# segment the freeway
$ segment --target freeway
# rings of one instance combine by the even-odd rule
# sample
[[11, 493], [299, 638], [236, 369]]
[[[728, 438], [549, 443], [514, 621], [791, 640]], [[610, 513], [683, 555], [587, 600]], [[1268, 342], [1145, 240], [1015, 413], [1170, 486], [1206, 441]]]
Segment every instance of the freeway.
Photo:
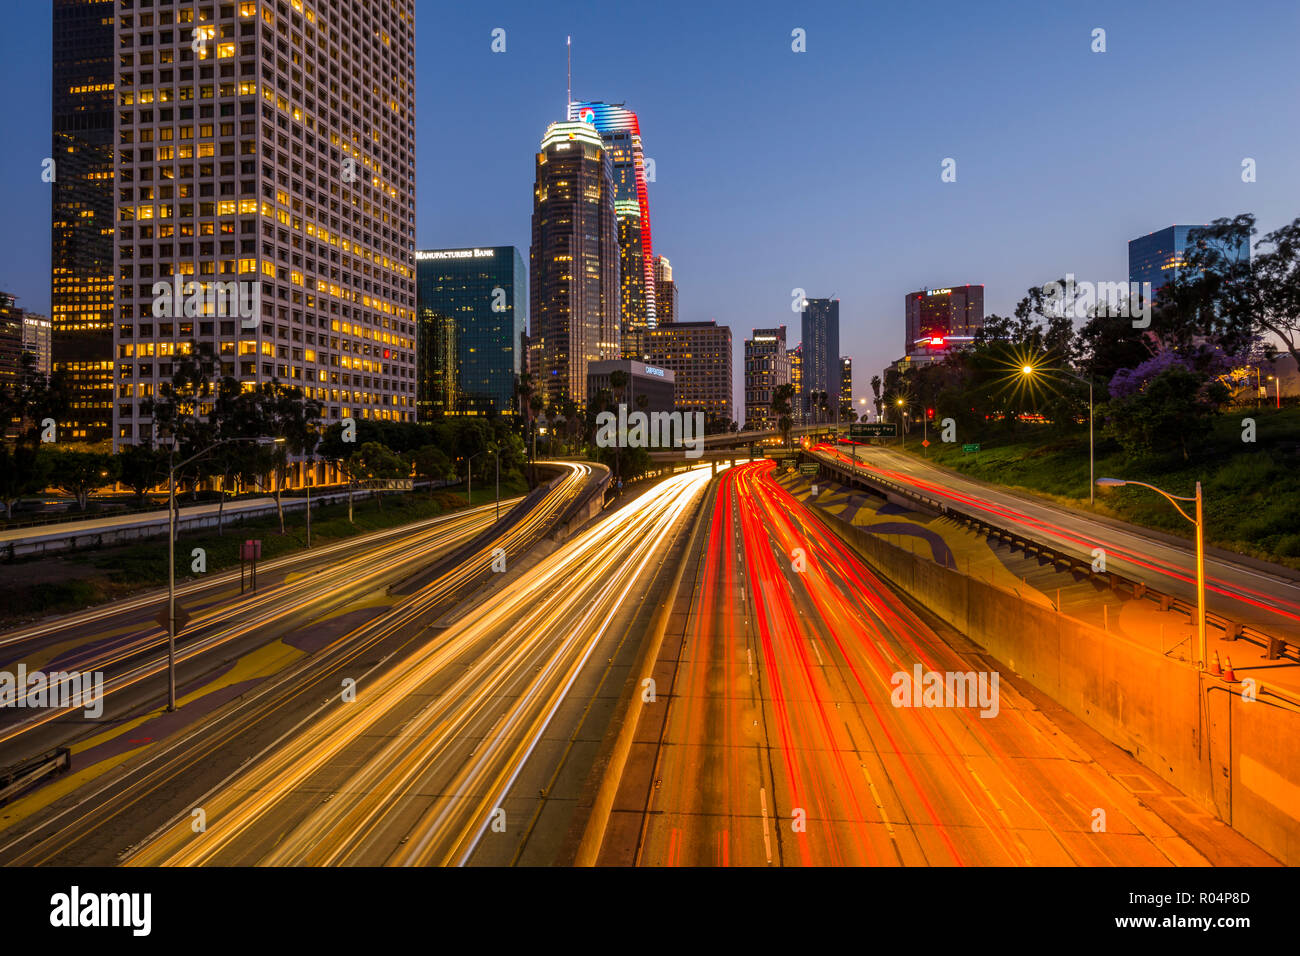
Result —
[[[857, 469], [896, 482], [927, 496], [949, 502], [957, 509], [984, 515], [988, 521], [1091, 560], [1094, 548], [1104, 549], [1108, 570], [1145, 582], [1150, 586], [1195, 604], [1195, 544], [1124, 523], [1096, 517], [955, 475], [907, 455], [876, 446], [858, 445]], [[1261, 561], [1253, 564], [1218, 549], [1209, 549], [1206, 561], [1208, 610], [1294, 642], [1300, 638], [1300, 580], [1285, 567], [1272, 572]], [[841, 447], [818, 445], [814, 454], [852, 466], [853, 458]], [[1165, 489], [1175, 493], [1190, 493], [1189, 489]]]
[[519, 819], [535, 820], [537, 799], [511, 794], [518, 780], [553, 779], [556, 765], [568, 757], [569, 730], [589, 705], [571, 692], [600, 663], [624, 622], [711, 478], [709, 469], [696, 469], [667, 478], [603, 518], [466, 612], [454, 616], [434, 639], [366, 685], [355, 703], [334, 702], [308, 727], [206, 794], [201, 803], [214, 826], [195, 834], [186, 811], [130, 855], [129, 865], [463, 865], [474, 861], [486, 834], [502, 834], [513, 843], [529, 840], [532, 826], [519, 827]]
[[625, 773], [600, 862], [663, 866], [872, 865], [1140, 865], [1269, 864], [1272, 858], [1198, 808], [1129, 757], [998, 666], [960, 635], [927, 620], [872, 573], [852, 551], [773, 478], [774, 462], [756, 462], [723, 472], [711, 509], [680, 649], [660, 656], [658, 672], [673, 673], [666, 715], [646, 705], [638, 731], [642, 772]]
[[[187, 662], [251, 634], [265, 635], [276, 623], [301, 610], [304, 601], [313, 600], [334, 606], [398, 580], [492, 525], [496, 506], [488, 505], [353, 539], [271, 562], [260, 568], [261, 586], [254, 592], [235, 594], [234, 587], [240, 572], [224, 572], [178, 588], [177, 603], [196, 612], [177, 641], [179, 662]], [[167, 633], [153, 618], [167, 602], [165, 591], [151, 593], [0, 635], [0, 658], [11, 671], [21, 661], [29, 670], [105, 672], [105, 697], [116, 695], [162, 673], [166, 658], [157, 652], [166, 647]], [[28, 692], [15, 708], [0, 712], [0, 744], [8, 743], [37, 727], [75, 712], [77, 707], [31, 706]], [[0, 764], [7, 763], [5, 751], [0, 748]]]
[[[0, 825], [9, 829], [0, 857], [8, 862], [106, 863], [177, 811], [179, 805], [249, 758], [250, 748], [269, 744], [303, 721], [323, 699], [337, 700], [340, 683], [364, 677], [385, 661], [411, 652], [425, 638], [423, 620], [452, 606], [492, 575], [492, 564], [501, 556], [513, 561], [544, 537], [560, 514], [591, 485], [592, 467], [565, 463], [562, 476], [494, 527], [492, 506], [421, 526], [414, 532], [374, 541], [354, 554], [336, 555], [312, 576], [288, 579], [269, 591], [268, 602], [236, 622], [214, 611], [214, 627], [183, 644], [178, 681], [180, 704], [175, 714], [157, 711], [160, 679], [141, 687], [138, 677], [146, 671], [160, 673], [164, 657], [154, 650], [129, 661], [108, 683], [123, 683], [105, 711], [105, 721], [87, 727], [77, 714], [47, 725], [51, 732], [80, 733], [73, 746], [76, 772], [0, 810]], [[18, 742], [30, 751], [33, 727]], [[102, 653], [94, 643], [84, 653]]]

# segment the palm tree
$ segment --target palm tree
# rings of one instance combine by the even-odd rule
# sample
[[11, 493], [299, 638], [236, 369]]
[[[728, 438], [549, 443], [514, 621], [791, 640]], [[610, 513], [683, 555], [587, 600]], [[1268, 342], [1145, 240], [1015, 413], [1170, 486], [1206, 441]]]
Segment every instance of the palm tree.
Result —
[[773, 393], [772, 408], [773, 413], [777, 418], [778, 427], [782, 433], [785, 444], [790, 445], [790, 431], [792, 426], [791, 413], [791, 404], [794, 393], [794, 386], [788, 383], [777, 387]]
[[[629, 381], [629, 374], [620, 369], [616, 369], [610, 373], [609, 382], [617, 404], [622, 404], [625, 391]], [[619, 436], [615, 444], [616, 475], [621, 482], [621, 465], [619, 448], [624, 436]]]

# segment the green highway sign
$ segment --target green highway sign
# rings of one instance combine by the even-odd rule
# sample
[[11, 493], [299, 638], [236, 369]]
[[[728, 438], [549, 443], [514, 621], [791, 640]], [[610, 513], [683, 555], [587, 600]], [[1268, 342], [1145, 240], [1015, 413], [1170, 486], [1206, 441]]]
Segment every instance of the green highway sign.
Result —
[[897, 423], [865, 423], [861, 424], [850, 424], [849, 429], [849, 437], [854, 440], [861, 439], [897, 437]]
[[978, 452], [981, 446], [977, 443], [973, 444], [963, 444], [962, 449], [964, 453], [971, 453]]
[[800, 472], [804, 475], [814, 475], [818, 473], [819, 466], [816, 462], [805, 462], [800, 465]]

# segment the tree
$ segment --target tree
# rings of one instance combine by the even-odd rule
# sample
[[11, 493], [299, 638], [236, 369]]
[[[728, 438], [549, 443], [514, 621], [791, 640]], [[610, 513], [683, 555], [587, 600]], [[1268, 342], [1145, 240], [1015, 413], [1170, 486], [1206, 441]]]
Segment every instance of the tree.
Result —
[[519, 375], [516, 382], [517, 399], [519, 412], [526, 418], [526, 434], [531, 440], [531, 456], [529, 481], [530, 487], [536, 487], [536, 416], [542, 405], [542, 400], [530, 373], [524, 372]]
[[166, 455], [149, 442], [136, 445], [125, 445], [116, 456], [120, 481], [135, 492], [137, 506], [142, 508], [147, 492], [161, 483], [166, 476]]
[[342, 441], [343, 422], [332, 424], [325, 428], [318, 447], [320, 454], [328, 460], [335, 461], [340, 472], [347, 480], [348, 502], [348, 521], [354, 523], [353, 512], [354, 486], [362, 471], [356, 443]]
[[441, 448], [434, 445], [428, 445], [416, 450], [412, 456], [412, 461], [416, 476], [429, 480], [430, 484], [430, 496], [432, 499], [437, 482], [452, 480], [456, 477], [454, 467], [451, 461]]
[[777, 419], [777, 425], [783, 436], [784, 443], [788, 446], [790, 441], [792, 402], [795, 392], [793, 384], [786, 383], [779, 386], [773, 391], [772, 410]]
[[319, 440], [317, 425], [321, 418], [323, 407], [319, 401], [306, 399], [300, 387], [288, 385], [274, 380], [259, 387], [256, 412], [259, 434], [285, 438], [284, 443], [270, 446], [270, 464], [276, 474], [275, 495], [281, 535], [285, 533], [281, 491], [288, 478], [288, 461], [291, 455], [299, 458], [313, 456]]
[[35, 356], [29, 352], [23, 352], [18, 376], [15, 381], [0, 385], [0, 432], [12, 436], [12, 440], [5, 440], [5, 434], [0, 434], [0, 496], [3, 500], [7, 519], [12, 519], [13, 509], [22, 497], [40, 492], [46, 485], [49, 464], [47, 456], [40, 454], [43, 422], [49, 419], [57, 421], [66, 414], [69, 404], [66, 375], [63, 371], [55, 372], [48, 380], [37, 371]]
[[46, 486], [49, 463], [49, 456], [40, 454], [37, 448], [22, 442], [0, 442], [0, 496], [3, 500], [7, 520], [12, 520], [14, 507], [24, 496], [40, 492]]
[[[410, 466], [402, 457], [387, 447], [377, 442], [367, 442], [361, 446], [356, 456], [357, 472], [363, 478], [371, 481], [410, 476]], [[378, 507], [382, 511], [382, 494], [378, 494]]]
[[58, 489], [73, 496], [76, 500], [80, 511], [85, 512], [88, 506], [89, 495], [94, 490], [113, 483], [116, 479], [117, 461], [112, 455], [92, 452], [69, 450], [55, 451], [49, 449], [49, 473], [52, 484]]
[[1228, 398], [1228, 390], [1217, 378], [1228, 365], [1221, 352], [1206, 350], [1191, 357], [1167, 349], [1133, 370], [1121, 370], [1109, 384], [1111, 399], [1100, 409], [1107, 433], [1116, 439], [1130, 456], [1177, 447], [1185, 461], [1188, 457], [1188, 437], [1202, 433], [1208, 420]]

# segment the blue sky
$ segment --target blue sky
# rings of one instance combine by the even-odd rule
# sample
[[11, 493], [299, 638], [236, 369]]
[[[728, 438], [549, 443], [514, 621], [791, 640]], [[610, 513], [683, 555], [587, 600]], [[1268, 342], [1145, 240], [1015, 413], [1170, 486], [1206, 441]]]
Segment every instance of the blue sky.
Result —
[[[785, 323], [793, 344], [799, 333], [790, 290], [841, 298], [841, 348], [854, 359], [856, 395], [869, 394], [869, 377], [903, 353], [903, 296], [918, 288], [984, 282], [987, 311], [1009, 312], [1027, 287], [1071, 272], [1098, 282], [1127, 279], [1126, 241], [1157, 228], [1252, 211], [1265, 232], [1300, 215], [1300, 3], [1272, 0], [1247, 5], [1203, 2], [989, 2], [902, 4], [813, 2], [495, 3], [453, 4], [417, 0], [418, 247], [517, 244], [527, 260], [534, 153], [547, 123], [562, 117], [565, 98], [565, 35], [573, 35], [574, 98], [623, 101], [640, 115], [645, 151], [657, 167], [649, 192], [655, 250], [672, 260], [685, 320], [715, 319], [733, 328], [738, 386], [742, 342], [753, 327]], [[50, 11], [47, 3], [11, 4], [0, 72], [11, 94], [6, 103], [0, 173], [6, 186], [0, 254], [0, 285], [33, 311], [49, 310], [49, 198], [39, 168], [49, 149]], [[948, 156], [957, 162], [957, 182], [941, 183], [940, 164]], [[1240, 180], [1244, 157], [1257, 160], [1257, 182]], [[506, 29], [506, 53], [491, 52], [492, 29]], [[791, 52], [791, 30], [806, 30], [806, 53]], [[1107, 52], [1091, 53], [1091, 33], [1105, 28]]]

